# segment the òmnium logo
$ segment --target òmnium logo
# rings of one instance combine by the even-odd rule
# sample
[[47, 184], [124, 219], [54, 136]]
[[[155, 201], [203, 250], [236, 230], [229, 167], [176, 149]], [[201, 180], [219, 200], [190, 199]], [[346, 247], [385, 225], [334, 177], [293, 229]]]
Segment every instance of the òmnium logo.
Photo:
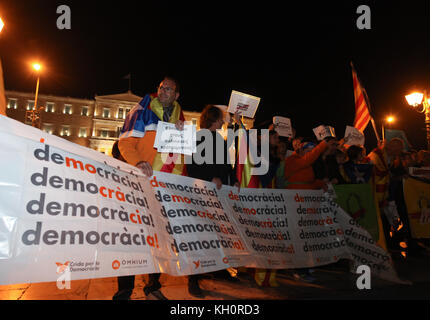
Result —
[[114, 260], [112, 263], [112, 267], [115, 271], [116, 270], [120, 268], [120, 262], [118, 260]]
[[123, 268], [137, 268], [148, 265], [148, 260], [144, 259], [124, 259], [120, 261], [118, 260], [114, 260], [112, 263], [112, 268], [115, 270], [119, 269], [120, 267]]

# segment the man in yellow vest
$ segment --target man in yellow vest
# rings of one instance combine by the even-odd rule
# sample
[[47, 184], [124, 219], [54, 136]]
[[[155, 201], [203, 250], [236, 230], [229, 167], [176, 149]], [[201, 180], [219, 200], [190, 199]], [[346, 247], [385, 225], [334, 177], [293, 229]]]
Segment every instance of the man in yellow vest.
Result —
[[[177, 100], [179, 96], [179, 87], [176, 80], [166, 76], [159, 86], [156, 94], [146, 95], [130, 112], [127, 116], [122, 129], [118, 145], [120, 153], [126, 162], [139, 168], [143, 174], [149, 177], [152, 176], [154, 170], [176, 174], [186, 175], [186, 167], [184, 163], [183, 155], [177, 154], [169, 154], [168, 159], [163, 159], [160, 153], [153, 147], [155, 139], [158, 121], [174, 123], [177, 129], [183, 129], [185, 119], [181, 108]], [[149, 283], [145, 286], [144, 291], [148, 299], [157, 300], [164, 300], [168, 299], [160, 292], [161, 286], [159, 280], [161, 273], [149, 274]], [[121, 277], [118, 282], [118, 290], [113, 299], [129, 299], [134, 287], [134, 276], [129, 276], [125, 277]]]
[[380, 208], [382, 224], [384, 229], [385, 239], [390, 239], [390, 225], [394, 225], [399, 219], [396, 206], [394, 199], [391, 199], [389, 191], [390, 181], [390, 168], [395, 158], [400, 155], [404, 148], [404, 144], [402, 140], [398, 138], [394, 138], [389, 141], [382, 143], [369, 154], [368, 157], [374, 166], [374, 181], [376, 198]]

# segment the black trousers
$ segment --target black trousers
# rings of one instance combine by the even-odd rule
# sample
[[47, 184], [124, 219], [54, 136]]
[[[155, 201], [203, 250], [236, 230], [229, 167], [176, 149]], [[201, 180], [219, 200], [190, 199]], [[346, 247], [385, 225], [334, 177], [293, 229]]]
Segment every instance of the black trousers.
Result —
[[[121, 276], [117, 278], [118, 284], [118, 291], [125, 291], [123, 292], [129, 291], [131, 295], [134, 288], [135, 278], [134, 274], [130, 276]], [[161, 284], [159, 281], [161, 274], [159, 273], [152, 273], [154, 274], [149, 274], [149, 280], [148, 282], [144, 288], [145, 293], [157, 290], [161, 288]]]

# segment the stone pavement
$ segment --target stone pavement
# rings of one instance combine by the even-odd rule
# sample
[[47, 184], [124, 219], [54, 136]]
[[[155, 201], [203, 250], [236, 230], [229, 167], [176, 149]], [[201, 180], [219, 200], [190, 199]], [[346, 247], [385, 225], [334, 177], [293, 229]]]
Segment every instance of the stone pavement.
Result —
[[[308, 283], [296, 280], [290, 270], [279, 271], [278, 276], [279, 288], [264, 288], [257, 286], [251, 277], [246, 273], [239, 274], [239, 282], [215, 279], [208, 276], [200, 280], [201, 287], [206, 295], [205, 300], [256, 300], [319, 299], [430, 299], [430, 255], [417, 257], [399, 258], [394, 261], [400, 277], [411, 281], [413, 285], [400, 285], [374, 278], [372, 278], [372, 290], [358, 290], [355, 285], [358, 275], [347, 272], [345, 265], [333, 265], [316, 268], [312, 275], [317, 280], [313, 283]], [[86, 280], [75, 280], [71, 282], [71, 289], [58, 289], [55, 282], [7, 285], [0, 286], [0, 300], [110, 300], [117, 289], [116, 278], [102, 278]], [[187, 294], [187, 277], [177, 277], [162, 275], [160, 280], [163, 286], [162, 291], [168, 299], [177, 300], [199, 300]], [[136, 276], [132, 300], [146, 300], [142, 289], [148, 277], [144, 275]]]

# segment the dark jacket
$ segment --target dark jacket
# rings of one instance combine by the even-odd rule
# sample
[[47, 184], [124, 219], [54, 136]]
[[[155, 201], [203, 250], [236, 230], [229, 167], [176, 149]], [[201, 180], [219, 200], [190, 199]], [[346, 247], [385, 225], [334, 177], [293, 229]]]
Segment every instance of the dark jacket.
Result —
[[[227, 144], [223, 137], [215, 131], [212, 131], [212, 151], [213, 155], [212, 164], [206, 163], [201, 164], [197, 164], [195, 160], [196, 154], [193, 154], [192, 160], [192, 164], [187, 164], [187, 172], [189, 177], [195, 178], [207, 181], [212, 181], [212, 179], [216, 177], [221, 179], [222, 183], [225, 185], [234, 185], [237, 181], [234, 171], [231, 164], [227, 163], [228, 152], [227, 148]], [[216, 148], [217, 144], [223, 147], [224, 155], [222, 163], [216, 163], [217, 157], [217, 152]], [[205, 157], [205, 153], [211, 146], [206, 146], [202, 153], [202, 157]], [[199, 152], [199, 146], [204, 143], [204, 139], [203, 139], [197, 143], [197, 149]]]

